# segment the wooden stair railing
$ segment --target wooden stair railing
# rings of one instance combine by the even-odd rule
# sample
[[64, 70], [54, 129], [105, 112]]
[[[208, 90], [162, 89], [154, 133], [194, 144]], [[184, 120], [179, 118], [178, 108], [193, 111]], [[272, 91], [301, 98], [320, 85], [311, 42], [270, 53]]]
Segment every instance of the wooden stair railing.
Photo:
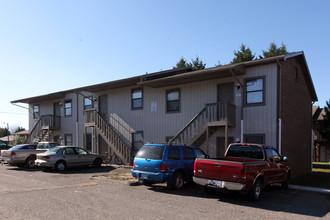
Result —
[[194, 141], [206, 131], [207, 126], [224, 126], [229, 124], [234, 125], [235, 123], [235, 106], [230, 103], [209, 103], [211, 104], [206, 104], [204, 108], [187, 123], [169, 142], [169, 144], [190, 144]]
[[95, 126], [98, 130], [98, 132], [102, 137], [110, 146], [111, 148], [115, 153], [124, 163], [129, 164], [132, 160], [132, 152], [130, 147], [125, 144], [125, 140], [124, 142], [101, 116], [96, 110], [87, 110], [89, 111], [85, 111], [85, 124], [90, 124], [88, 125], [94, 124]]

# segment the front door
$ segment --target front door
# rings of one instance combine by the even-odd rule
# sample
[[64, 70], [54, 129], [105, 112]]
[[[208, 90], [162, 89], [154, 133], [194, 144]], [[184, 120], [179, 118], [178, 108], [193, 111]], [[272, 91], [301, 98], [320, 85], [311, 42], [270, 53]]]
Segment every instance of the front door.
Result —
[[99, 104], [98, 102], [99, 108], [99, 113], [103, 119], [106, 119], [104, 120], [108, 121], [107, 118], [108, 106], [107, 95], [101, 95], [103, 96], [99, 96]]
[[55, 103], [54, 104], [54, 115], [56, 116], [60, 116], [61, 114], [61, 106], [59, 102]]
[[234, 83], [224, 83], [226, 84], [222, 84], [218, 85], [218, 99], [217, 101], [221, 103], [230, 103], [234, 104]]

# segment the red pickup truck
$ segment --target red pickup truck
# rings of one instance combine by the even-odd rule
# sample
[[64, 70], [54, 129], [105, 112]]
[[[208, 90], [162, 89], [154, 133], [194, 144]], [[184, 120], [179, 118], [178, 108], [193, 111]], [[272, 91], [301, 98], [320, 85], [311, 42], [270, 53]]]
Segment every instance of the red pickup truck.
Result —
[[286, 157], [281, 157], [273, 147], [256, 144], [241, 144], [230, 144], [226, 151], [223, 159], [216, 159], [196, 158], [194, 165], [194, 175], [193, 180], [198, 184], [203, 185], [207, 193], [211, 193], [220, 188], [222, 189], [242, 191], [248, 191], [251, 199], [256, 201], [261, 197], [262, 187], [276, 183], [281, 183], [283, 188], [287, 188], [290, 175], [290, 171]]

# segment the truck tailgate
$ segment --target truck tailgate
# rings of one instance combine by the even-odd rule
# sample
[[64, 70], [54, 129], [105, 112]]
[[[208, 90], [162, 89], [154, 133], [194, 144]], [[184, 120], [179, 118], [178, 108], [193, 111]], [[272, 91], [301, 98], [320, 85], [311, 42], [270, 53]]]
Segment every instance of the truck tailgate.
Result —
[[239, 178], [237, 178], [242, 176], [242, 172], [244, 165], [242, 162], [230, 161], [221, 160], [205, 159], [196, 159], [195, 163], [194, 174], [197, 177], [226, 181], [233, 181], [237, 182]]

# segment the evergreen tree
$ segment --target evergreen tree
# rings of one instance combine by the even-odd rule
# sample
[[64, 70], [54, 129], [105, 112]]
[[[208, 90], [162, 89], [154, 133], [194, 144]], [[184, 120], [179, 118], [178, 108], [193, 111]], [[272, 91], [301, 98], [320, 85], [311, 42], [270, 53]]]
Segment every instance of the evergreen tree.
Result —
[[288, 52], [285, 45], [284, 45], [282, 41], [282, 46], [278, 48], [276, 44], [274, 43], [276, 42], [272, 42], [269, 47], [268, 51], [264, 51], [264, 50], [262, 51], [263, 55], [264, 56], [259, 56], [259, 58], [266, 58], [280, 55], [287, 54]]
[[187, 62], [182, 56], [181, 58], [177, 63], [175, 67], [172, 68], [174, 69], [188, 67], [192, 67], [191, 63], [187, 63]]
[[252, 54], [252, 51], [242, 43], [240, 49], [240, 51], [234, 51], [234, 54], [235, 56], [231, 62], [231, 64], [254, 60], [255, 56], [255, 54]]
[[330, 99], [329, 102], [327, 100], [326, 105], [328, 105], [324, 107], [325, 113], [324, 117], [324, 121], [322, 122], [321, 135], [329, 141], [330, 141]]
[[197, 55], [195, 60], [192, 59], [192, 63], [189, 65], [192, 65], [193, 70], [200, 70], [205, 69], [206, 64], [204, 64], [201, 60], [200, 61], [198, 56]]

